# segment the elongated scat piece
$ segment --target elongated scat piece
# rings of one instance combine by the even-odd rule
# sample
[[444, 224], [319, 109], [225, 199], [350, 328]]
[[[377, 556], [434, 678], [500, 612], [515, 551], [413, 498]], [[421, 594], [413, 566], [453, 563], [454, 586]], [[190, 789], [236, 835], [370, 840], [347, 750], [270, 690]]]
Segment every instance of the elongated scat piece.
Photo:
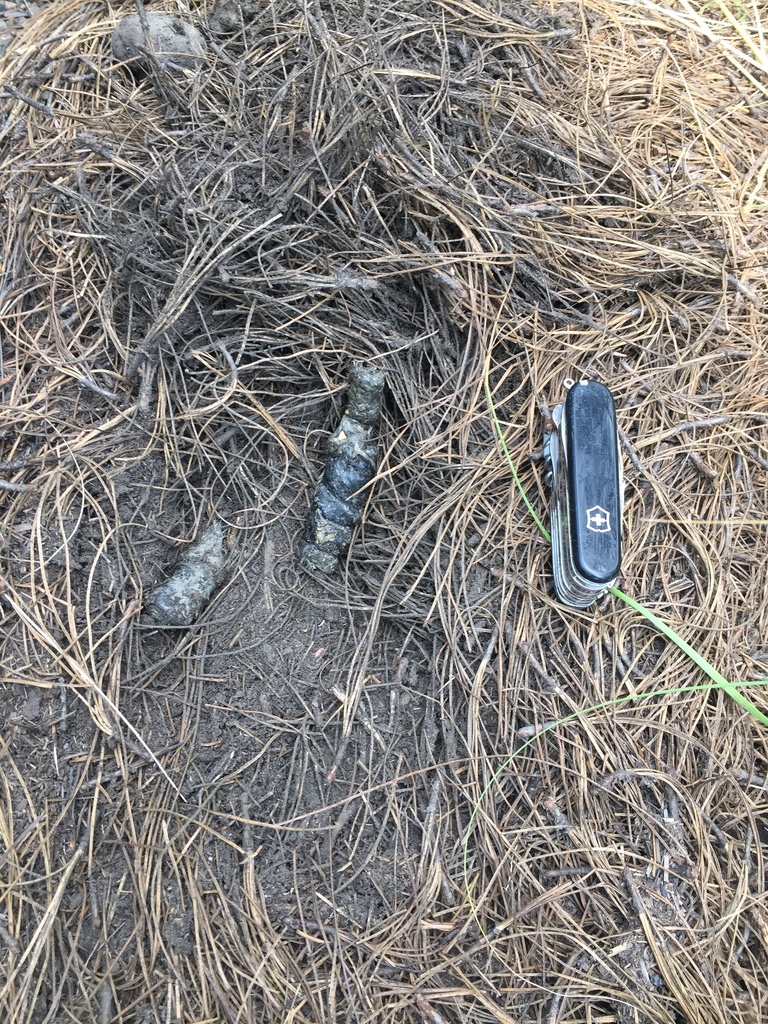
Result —
[[224, 579], [224, 535], [221, 523], [214, 521], [187, 551], [170, 577], [151, 591], [144, 604], [145, 613], [159, 626], [182, 627], [191, 625], [203, 610], [216, 588]]
[[302, 563], [309, 568], [328, 573], [334, 571], [351, 540], [354, 527], [360, 520], [366, 497], [360, 490], [376, 475], [380, 446], [375, 438], [385, 383], [385, 371], [355, 362], [350, 369], [347, 407], [339, 426], [328, 441], [329, 457], [312, 497], [301, 556]]
[[353, 363], [349, 375], [349, 385], [346, 415], [361, 424], [369, 426], [375, 426], [379, 419], [385, 381], [385, 370], [373, 367], [368, 367], [360, 363]]

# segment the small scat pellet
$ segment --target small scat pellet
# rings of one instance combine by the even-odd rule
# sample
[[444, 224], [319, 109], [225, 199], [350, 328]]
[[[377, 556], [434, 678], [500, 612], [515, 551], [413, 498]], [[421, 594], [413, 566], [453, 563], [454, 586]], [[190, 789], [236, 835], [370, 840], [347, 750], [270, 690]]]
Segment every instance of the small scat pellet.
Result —
[[160, 12], [147, 12], [143, 18], [138, 14], [129, 14], [118, 21], [112, 34], [112, 51], [117, 60], [140, 71], [146, 71], [152, 63], [173, 75], [194, 70], [202, 65], [208, 52], [208, 48], [204, 38], [197, 28], [174, 13]]
[[213, 522], [185, 554], [171, 576], [151, 591], [144, 604], [144, 609], [149, 618], [158, 626], [183, 627], [191, 625], [205, 608], [217, 586], [223, 581], [225, 557], [223, 528], [219, 522]]
[[367, 495], [360, 490], [375, 476], [380, 452], [376, 434], [385, 383], [385, 371], [354, 362], [350, 370], [347, 406], [339, 426], [329, 440], [329, 458], [313, 494], [302, 547], [301, 560], [305, 567], [327, 573], [334, 571], [351, 540], [353, 530], [361, 518]]
[[376, 425], [380, 416], [385, 380], [385, 370], [367, 366], [355, 362], [350, 369], [347, 406], [345, 415], [361, 424], [372, 427]]

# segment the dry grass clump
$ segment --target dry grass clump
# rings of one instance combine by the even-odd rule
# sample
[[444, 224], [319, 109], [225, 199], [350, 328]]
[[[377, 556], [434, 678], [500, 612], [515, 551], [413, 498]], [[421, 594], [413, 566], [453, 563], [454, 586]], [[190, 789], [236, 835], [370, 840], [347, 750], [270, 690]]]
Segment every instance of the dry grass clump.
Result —
[[[766, 65], [758, 4], [659, 5], [643, 0], [546, 5], [401, 0], [397, 5], [242, 3], [230, 34], [209, 37], [209, 58], [197, 73], [135, 75], [110, 57], [110, 31], [132, 5], [56, 0], [30, 21], [0, 64], [4, 265], [0, 295], [0, 600], [2, 604], [0, 788], [0, 1015], [10, 1022], [547, 1022], [759, 1022], [768, 1015], [767, 734], [722, 692], [689, 689], [704, 681], [691, 662], [613, 598], [581, 613], [552, 601], [549, 555], [509, 477], [484, 397], [488, 381], [514, 462], [536, 508], [547, 509], [540, 462], [541, 412], [571, 374], [599, 376], [615, 393], [626, 456], [625, 589], [661, 616], [734, 682], [765, 674], [768, 372], [765, 288]], [[293, 554], [351, 358], [372, 361], [388, 370], [383, 462], [362, 530], [340, 577], [316, 581], [299, 572]], [[193, 538], [215, 514], [228, 528], [231, 580], [194, 629], [160, 636], [140, 616], [143, 595], [169, 565], [169, 549]], [[183, 12], [205, 29], [213, 4], [198, 2]], [[595, 704], [603, 706], [540, 734], [542, 727]]]

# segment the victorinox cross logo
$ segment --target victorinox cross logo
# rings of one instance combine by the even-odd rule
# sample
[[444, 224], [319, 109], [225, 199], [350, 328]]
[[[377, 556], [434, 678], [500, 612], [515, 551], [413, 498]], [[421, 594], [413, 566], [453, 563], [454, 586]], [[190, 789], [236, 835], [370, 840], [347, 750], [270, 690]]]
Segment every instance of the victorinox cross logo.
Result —
[[611, 531], [610, 518], [610, 513], [598, 505], [586, 510], [587, 518], [587, 529], [593, 532], [604, 533]]

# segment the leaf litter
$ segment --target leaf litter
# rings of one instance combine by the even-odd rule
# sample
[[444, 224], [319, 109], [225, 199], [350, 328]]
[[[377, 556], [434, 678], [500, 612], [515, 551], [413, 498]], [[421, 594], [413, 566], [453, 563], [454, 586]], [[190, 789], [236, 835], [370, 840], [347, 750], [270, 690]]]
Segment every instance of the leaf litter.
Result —
[[[768, 422], [765, 289], [766, 69], [760, 6], [611, 0], [545, 5], [402, 0], [398, 5], [201, 2], [176, 11], [206, 39], [206, 59], [172, 71], [150, 56], [139, 70], [114, 60], [111, 33], [135, 5], [57, 0], [28, 19], [0, 64], [3, 225], [0, 388], [0, 665], [0, 1013], [15, 1022], [253, 1021], [745, 1022], [766, 1019], [766, 731], [722, 692], [692, 688], [702, 678], [688, 658], [612, 597], [583, 614], [552, 600], [550, 555], [514, 485], [484, 399], [488, 387], [523, 488], [542, 515], [541, 410], [559, 401], [565, 377], [592, 375], [615, 394], [626, 459], [624, 591], [648, 606], [732, 682], [764, 675]], [[311, 575], [298, 565], [305, 522], [354, 361], [386, 373], [377, 473], [367, 486], [363, 519], [335, 574]], [[141, 610], [212, 521], [220, 523], [228, 575], [184, 630], [158, 629]], [[624, 702], [537, 734], [577, 710], [620, 698]], [[481, 797], [521, 736], [536, 737]]]

